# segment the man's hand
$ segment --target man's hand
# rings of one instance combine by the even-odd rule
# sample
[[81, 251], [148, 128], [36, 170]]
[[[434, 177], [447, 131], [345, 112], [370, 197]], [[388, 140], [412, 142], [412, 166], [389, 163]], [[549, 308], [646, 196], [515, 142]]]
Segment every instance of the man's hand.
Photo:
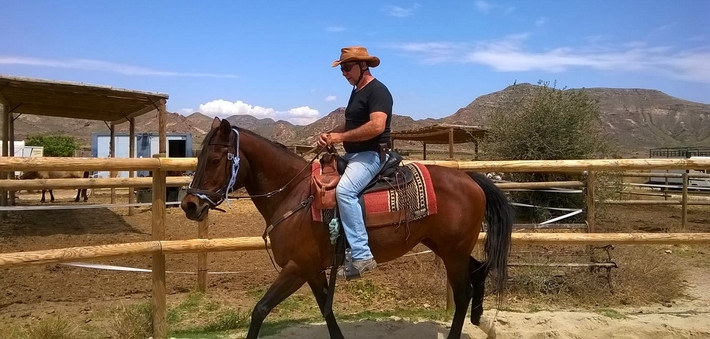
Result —
[[317, 144], [322, 147], [323, 147], [327, 146], [330, 138], [330, 133], [324, 133], [320, 134]]
[[318, 145], [323, 147], [335, 144], [340, 143], [343, 141], [343, 133], [340, 133], [332, 132], [330, 133], [322, 133], [319, 137], [318, 141]]

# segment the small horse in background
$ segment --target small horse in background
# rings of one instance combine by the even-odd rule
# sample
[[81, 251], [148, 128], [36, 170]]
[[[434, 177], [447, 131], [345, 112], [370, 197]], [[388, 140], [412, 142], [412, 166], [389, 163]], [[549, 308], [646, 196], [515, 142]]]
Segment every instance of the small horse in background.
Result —
[[[91, 172], [87, 171], [26, 171], [20, 177], [20, 179], [52, 179], [75, 178], [89, 178]], [[79, 203], [81, 195], [84, 202], [88, 201], [87, 189], [77, 189], [77, 194], [74, 201]], [[55, 198], [53, 194], [52, 189], [48, 189], [50, 196], [50, 202], [54, 202]], [[42, 189], [41, 203], [45, 203], [45, 197], [46, 189]]]

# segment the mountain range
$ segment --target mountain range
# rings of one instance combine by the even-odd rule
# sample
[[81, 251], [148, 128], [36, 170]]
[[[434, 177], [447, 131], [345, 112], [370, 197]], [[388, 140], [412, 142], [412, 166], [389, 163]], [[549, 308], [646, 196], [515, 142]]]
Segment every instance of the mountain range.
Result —
[[[586, 88], [568, 90], [583, 91], [598, 105], [604, 130], [616, 141], [621, 157], [648, 157], [648, 149], [660, 147], [710, 147], [710, 105], [676, 98], [656, 90], [644, 89]], [[416, 120], [404, 115], [393, 114], [392, 131], [411, 130], [436, 124], [480, 125], [485, 128], [487, 116], [495, 112], [496, 108], [511, 100], [516, 100], [532, 95], [535, 85], [524, 83], [509, 86], [503, 90], [480, 96], [451, 115], [440, 119], [431, 118]], [[340, 107], [309, 125], [294, 125], [286, 121], [275, 121], [269, 118], [260, 119], [246, 115], [237, 115], [226, 118], [234, 125], [251, 130], [263, 136], [286, 145], [314, 145], [317, 134], [331, 129], [344, 120], [344, 108]], [[90, 148], [92, 133], [109, 131], [107, 125], [101, 121], [59, 118], [33, 115], [21, 115], [15, 121], [15, 140], [21, 140], [31, 135], [46, 134], [61, 134], [74, 136], [81, 145]], [[209, 129], [213, 118], [200, 113], [185, 116], [175, 113], [167, 113], [166, 129], [167, 133], [192, 133], [194, 146], [198, 148]], [[136, 132], [156, 132], [158, 123], [156, 114], [149, 114], [136, 118]], [[117, 132], [128, 132], [128, 124], [117, 125]], [[415, 142], [409, 144], [416, 149]]]

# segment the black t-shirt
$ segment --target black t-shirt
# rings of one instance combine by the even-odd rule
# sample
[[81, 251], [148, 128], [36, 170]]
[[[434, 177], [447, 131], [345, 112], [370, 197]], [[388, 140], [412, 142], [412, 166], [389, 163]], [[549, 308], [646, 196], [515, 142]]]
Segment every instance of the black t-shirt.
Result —
[[354, 129], [368, 122], [370, 113], [375, 112], [383, 112], [387, 114], [385, 130], [379, 135], [367, 141], [349, 142], [344, 142], [343, 145], [346, 152], [350, 153], [366, 151], [379, 151], [379, 143], [390, 143], [390, 126], [392, 114], [393, 99], [387, 87], [377, 79], [374, 79], [360, 90], [352, 92], [345, 113], [345, 131]]

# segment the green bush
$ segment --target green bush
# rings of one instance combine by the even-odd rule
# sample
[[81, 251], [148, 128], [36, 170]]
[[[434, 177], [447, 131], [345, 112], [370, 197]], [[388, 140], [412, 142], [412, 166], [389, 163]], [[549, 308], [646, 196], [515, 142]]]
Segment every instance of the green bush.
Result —
[[25, 144], [29, 146], [42, 146], [44, 150], [44, 156], [57, 157], [70, 157], [74, 156], [75, 152], [80, 149], [80, 146], [72, 136], [51, 135], [45, 136], [39, 135], [27, 137]]
[[[610, 154], [612, 147], [603, 131], [599, 111], [596, 103], [585, 94], [584, 90], [559, 90], [545, 82], [540, 81], [530, 95], [512, 100], [495, 109], [488, 118], [488, 135], [482, 143], [483, 157], [490, 160], [551, 160], [605, 158]], [[584, 199], [580, 194], [563, 194], [538, 191], [511, 192], [514, 200], [529, 203], [537, 206], [579, 208], [583, 207]], [[516, 173], [505, 176], [509, 180], [531, 182], [577, 180], [583, 180], [582, 174], [556, 173]], [[520, 208], [517, 215], [522, 219], [537, 222], [547, 219], [551, 216], [549, 210], [545, 209]]]

